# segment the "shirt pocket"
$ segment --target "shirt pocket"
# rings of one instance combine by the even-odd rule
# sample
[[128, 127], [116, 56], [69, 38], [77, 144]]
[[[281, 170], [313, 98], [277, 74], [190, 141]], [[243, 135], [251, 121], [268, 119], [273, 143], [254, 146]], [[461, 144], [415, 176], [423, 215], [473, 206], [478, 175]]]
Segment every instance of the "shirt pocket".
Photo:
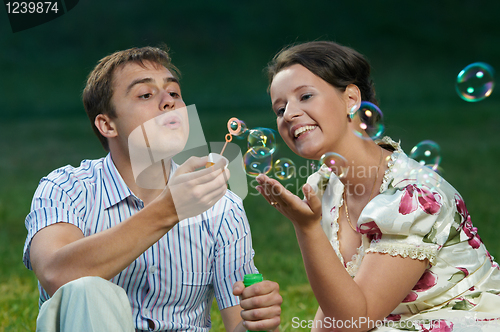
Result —
[[204, 286], [211, 285], [213, 281], [213, 273], [209, 272], [194, 272], [182, 271], [182, 283], [183, 285], [194, 286]]
[[190, 316], [197, 317], [204, 317], [208, 319], [210, 311], [210, 307], [213, 300], [214, 293], [212, 284], [214, 273], [205, 272], [189, 272], [183, 271], [182, 280], [183, 300], [178, 305], [184, 307], [184, 311]]

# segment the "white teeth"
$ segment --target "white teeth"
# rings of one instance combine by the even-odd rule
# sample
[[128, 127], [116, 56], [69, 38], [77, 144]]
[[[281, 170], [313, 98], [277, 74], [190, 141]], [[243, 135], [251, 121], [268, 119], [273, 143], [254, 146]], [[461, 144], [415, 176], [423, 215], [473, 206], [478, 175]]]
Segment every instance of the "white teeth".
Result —
[[307, 131], [309, 131], [314, 129], [318, 126], [304, 126], [295, 130], [294, 135], [295, 138], [302, 134], [303, 133]]

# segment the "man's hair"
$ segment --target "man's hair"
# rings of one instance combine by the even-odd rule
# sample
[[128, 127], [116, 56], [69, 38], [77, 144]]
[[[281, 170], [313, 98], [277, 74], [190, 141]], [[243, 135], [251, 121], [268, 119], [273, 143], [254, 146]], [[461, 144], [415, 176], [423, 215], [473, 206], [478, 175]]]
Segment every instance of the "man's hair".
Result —
[[116, 52], [101, 59], [93, 70], [89, 75], [87, 81], [82, 97], [84, 106], [94, 131], [106, 151], [110, 151], [107, 138], [103, 136], [95, 125], [95, 118], [100, 114], [105, 114], [112, 118], [116, 118], [116, 114], [114, 106], [111, 101], [113, 93], [113, 79], [116, 69], [128, 63], [135, 63], [145, 67], [144, 61], [148, 61], [158, 65], [163, 66], [170, 71], [175, 78], [179, 78], [180, 73], [176, 67], [171, 63], [171, 59], [167, 48], [145, 47], [140, 48], [133, 48]]

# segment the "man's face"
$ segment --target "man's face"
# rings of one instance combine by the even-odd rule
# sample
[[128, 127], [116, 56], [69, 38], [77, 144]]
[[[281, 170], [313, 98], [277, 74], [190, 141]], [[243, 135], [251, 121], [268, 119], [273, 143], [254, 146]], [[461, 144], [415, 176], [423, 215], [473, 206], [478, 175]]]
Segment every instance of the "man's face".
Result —
[[[115, 109], [116, 117], [112, 121], [116, 127], [118, 143], [122, 151], [126, 151], [130, 148], [144, 149], [144, 143], [153, 150], [158, 149], [162, 150], [167, 149], [169, 151], [152, 151], [166, 156], [173, 156], [184, 148], [189, 134], [189, 129], [186, 105], [182, 99], [179, 83], [169, 70], [162, 66], [145, 60], [144, 66], [134, 62], [128, 63], [116, 69], [113, 78], [113, 95], [111, 101]], [[134, 140], [137, 135], [129, 135], [135, 130], [141, 131], [143, 139]]]

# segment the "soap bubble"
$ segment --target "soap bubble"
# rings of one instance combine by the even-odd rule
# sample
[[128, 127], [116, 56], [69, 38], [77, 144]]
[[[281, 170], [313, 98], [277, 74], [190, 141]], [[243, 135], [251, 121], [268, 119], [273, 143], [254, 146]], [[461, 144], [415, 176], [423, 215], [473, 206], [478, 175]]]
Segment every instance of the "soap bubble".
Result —
[[346, 165], [347, 167], [347, 161], [344, 157], [339, 154], [332, 152], [328, 152], [321, 156], [320, 161], [319, 160], [320, 165], [326, 165], [330, 171], [334, 173], [340, 178], [344, 177], [347, 170]]
[[419, 162], [422, 166], [426, 166], [432, 168], [433, 170], [437, 170], [441, 159], [440, 152], [440, 148], [438, 144], [433, 141], [429, 140], [424, 140], [413, 147], [410, 153], [409, 157]]
[[248, 128], [245, 123], [243, 121], [233, 117], [228, 122], [228, 130], [230, 134], [238, 138], [243, 138], [247, 133], [248, 135]]
[[440, 186], [443, 180], [441, 176], [430, 168], [428, 167], [421, 167], [410, 171], [410, 178], [415, 178], [419, 184], [423, 185], [431, 189], [431, 190], [436, 188]]
[[234, 131], [236, 131], [238, 128], [238, 124], [239, 124], [237, 120], [233, 120], [230, 124], [230, 129]]
[[489, 65], [482, 62], [477, 62], [469, 65], [462, 70], [458, 75], [456, 83], [456, 89], [460, 97], [464, 100], [470, 102], [475, 102], [480, 101], [491, 95], [494, 85], [494, 69]]
[[356, 111], [356, 115], [359, 119], [359, 128], [355, 129], [355, 134], [362, 138], [365, 138], [364, 133], [365, 133], [372, 139], [376, 139], [380, 138], [383, 133], [385, 129], [383, 122], [383, 115], [380, 109], [374, 104], [370, 102], [364, 101], [360, 103], [360, 108]]
[[[270, 155], [274, 153], [276, 149], [276, 142], [274, 133], [271, 129], [265, 128], [256, 128], [250, 130], [247, 138], [248, 144], [248, 149], [252, 151], [256, 154], [260, 153], [261, 155], [265, 151], [267, 151]], [[265, 150], [259, 148], [267, 148]]]
[[294, 163], [291, 159], [287, 158], [279, 158], [274, 164], [275, 175], [278, 179], [283, 180], [287, 180], [294, 176], [296, 171], [296, 168]]
[[248, 150], [243, 157], [243, 160], [245, 171], [248, 175], [256, 177], [260, 174], [267, 174], [271, 170], [272, 160], [272, 155], [267, 148], [263, 147], [256, 147], [258, 148]]

